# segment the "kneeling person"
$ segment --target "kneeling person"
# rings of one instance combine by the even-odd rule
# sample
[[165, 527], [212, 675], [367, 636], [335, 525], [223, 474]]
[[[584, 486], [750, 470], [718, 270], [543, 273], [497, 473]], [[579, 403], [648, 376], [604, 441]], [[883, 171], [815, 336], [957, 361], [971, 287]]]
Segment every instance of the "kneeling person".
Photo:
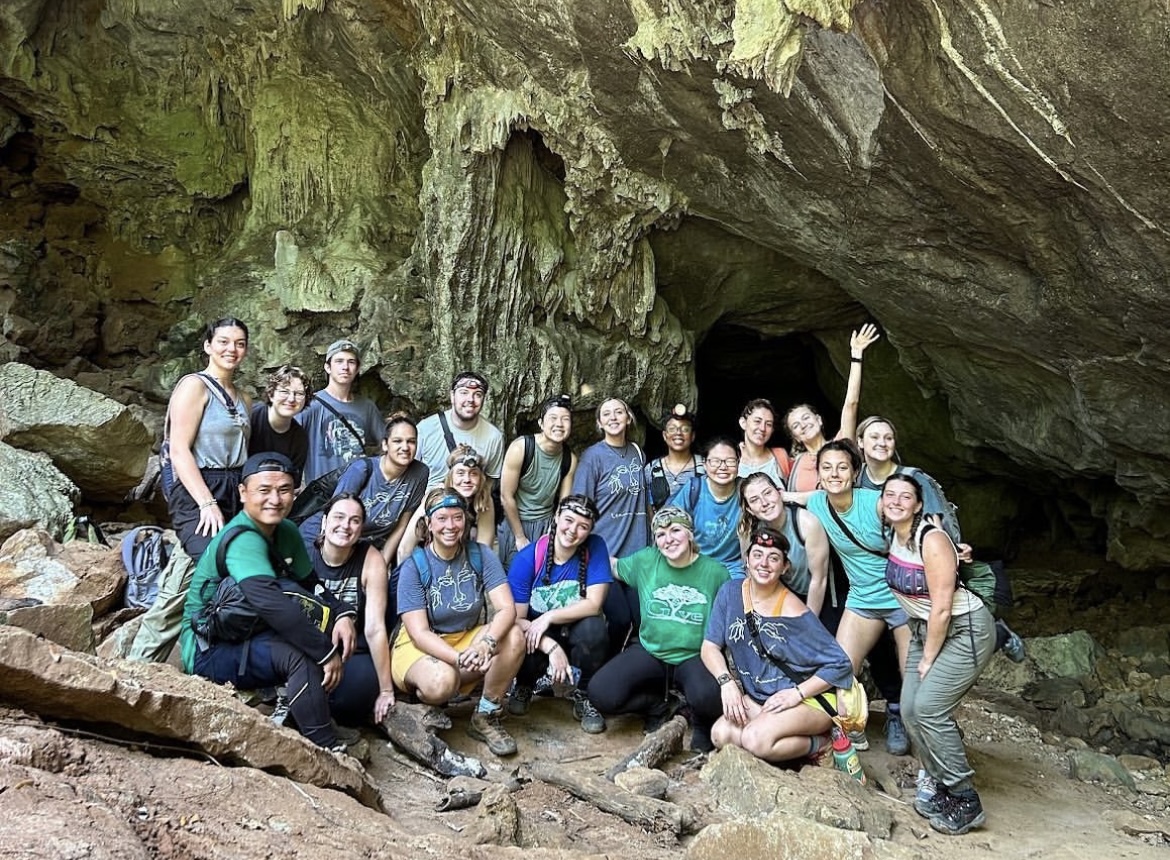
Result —
[[[288, 685], [291, 716], [302, 734], [320, 746], [340, 750], [328, 703], [328, 695], [341, 681], [344, 661], [353, 651], [356, 635], [353, 609], [326, 592], [322, 597], [337, 619], [330, 634], [321, 631], [282, 590], [276, 577], [287, 576], [302, 582], [311, 591], [314, 583], [313, 569], [296, 525], [285, 518], [292, 506], [295, 486], [293, 463], [284, 455], [269, 452], [252, 455], [243, 466], [239, 488], [243, 510], [226, 524], [199, 559], [185, 605], [180, 645], [184, 670], [221, 684], [229, 682], [241, 689]], [[197, 637], [192, 623], [215, 593], [220, 581], [217, 563], [220, 542], [237, 526], [243, 527], [227, 546], [224, 560], [227, 574], [235, 580], [244, 596], [267, 628], [242, 643], [208, 642]]]
[[609, 641], [608, 626], [602, 610], [612, 579], [608, 551], [603, 539], [590, 533], [599, 514], [596, 505], [585, 495], [569, 495], [559, 503], [550, 531], [516, 553], [509, 568], [509, 582], [517, 608], [518, 624], [524, 633], [527, 655], [517, 677], [517, 686], [508, 703], [509, 712], [520, 716], [527, 712], [535, 681], [546, 671], [554, 683], [570, 683], [570, 671], [575, 667], [581, 674], [572, 695], [574, 715], [588, 734], [605, 731], [605, 720], [588, 699], [589, 682], [606, 659]]
[[[424, 500], [426, 521], [425, 546], [414, 551], [400, 566], [397, 595], [402, 627], [393, 646], [392, 669], [394, 685], [428, 704], [443, 706], [458, 692], [469, 692], [482, 681], [483, 693], [467, 734], [486, 743], [494, 755], [510, 755], [518, 751], [514, 740], [500, 724], [503, 696], [516, 675], [524, 655], [524, 637], [515, 623], [515, 606], [502, 565], [490, 547], [467, 539], [466, 503], [460, 495], [440, 488], [430, 491]], [[489, 600], [495, 612], [488, 625], [480, 621]]]

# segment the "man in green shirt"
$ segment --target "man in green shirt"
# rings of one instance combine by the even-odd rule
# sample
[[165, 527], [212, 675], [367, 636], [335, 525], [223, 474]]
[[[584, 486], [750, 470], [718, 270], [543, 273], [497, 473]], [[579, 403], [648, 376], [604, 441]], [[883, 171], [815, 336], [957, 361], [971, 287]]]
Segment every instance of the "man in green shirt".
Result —
[[[295, 484], [293, 463], [282, 454], [269, 452], [252, 455], [243, 466], [239, 488], [243, 508], [213, 540], [198, 562], [185, 604], [180, 643], [184, 671], [221, 683], [230, 682], [241, 689], [287, 685], [290, 702], [290, 714], [302, 734], [321, 747], [340, 749], [329, 709], [328, 696], [341, 680], [344, 662], [353, 651], [356, 635], [353, 608], [326, 593], [321, 597], [336, 618], [331, 632], [322, 632], [283, 591], [276, 578], [287, 575], [312, 590], [315, 580], [312, 567], [296, 525], [286, 517], [293, 503]], [[266, 627], [243, 643], [207, 642], [196, 635], [191, 623], [217, 591], [220, 580], [217, 564], [220, 542], [236, 525], [244, 528], [226, 546], [225, 568]]]

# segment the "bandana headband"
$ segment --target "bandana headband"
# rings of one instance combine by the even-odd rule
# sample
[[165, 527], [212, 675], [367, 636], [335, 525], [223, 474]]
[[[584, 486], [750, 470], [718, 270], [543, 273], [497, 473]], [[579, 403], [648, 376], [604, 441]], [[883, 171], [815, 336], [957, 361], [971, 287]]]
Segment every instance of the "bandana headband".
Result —
[[456, 508], [466, 512], [466, 506], [464, 501], [460, 496], [448, 492], [426, 509], [426, 514], [429, 518], [440, 509], [449, 508]]

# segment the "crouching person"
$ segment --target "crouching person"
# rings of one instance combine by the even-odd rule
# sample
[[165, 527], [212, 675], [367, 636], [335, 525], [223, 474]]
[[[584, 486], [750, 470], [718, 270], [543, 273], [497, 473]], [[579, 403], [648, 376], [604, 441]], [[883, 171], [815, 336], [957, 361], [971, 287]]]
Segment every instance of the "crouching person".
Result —
[[[524, 636], [515, 622], [515, 606], [502, 565], [493, 550], [468, 538], [466, 503], [457, 493], [440, 488], [430, 491], [423, 502], [426, 527], [424, 546], [413, 551], [398, 570], [398, 607], [403, 623], [392, 650], [392, 673], [395, 686], [428, 704], [442, 707], [459, 692], [468, 693], [482, 681], [483, 692], [467, 731], [470, 736], [485, 743], [495, 756], [515, 755], [517, 744], [500, 723], [503, 696], [516, 675], [525, 654]], [[488, 601], [494, 612], [488, 624], [483, 621]]]
[[[352, 608], [326, 592], [320, 598], [335, 618], [331, 633], [323, 632], [282, 589], [277, 577], [285, 576], [303, 582], [310, 591], [316, 578], [296, 524], [285, 518], [292, 506], [295, 486], [294, 466], [285, 455], [269, 452], [252, 455], [243, 466], [239, 487], [242, 509], [216, 536], [200, 558], [186, 599], [180, 643], [184, 671], [244, 689], [286, 685], [289, 691], [290, 715], [303, 735], [319, 746], [341, 751], [327, 698], [342, 678], [344, 661], [352, 653], [356, 637]], [[228, 535], [232, 536], [223, 556], [226, 575], [231, 577], [261, 622], [259, 632], [239, 642], [211, 642], [197, 637], [193, 624], [216, 593], [221, 580], [218, 567], [219, 545]]]

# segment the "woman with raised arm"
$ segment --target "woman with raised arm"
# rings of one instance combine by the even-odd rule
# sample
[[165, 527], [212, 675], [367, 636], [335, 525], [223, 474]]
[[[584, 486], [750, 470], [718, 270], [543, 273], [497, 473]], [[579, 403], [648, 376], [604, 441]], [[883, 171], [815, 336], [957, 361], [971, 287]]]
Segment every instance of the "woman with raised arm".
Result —
[[366, 512], [361, 499], [353, 493], [339, 493], [324, 506], [320, 533], [308, 548], [309, 556], [318, 579], [331, 593], [357, 610], [358, 639], [355, 650], [346, 661], [341, 683], [330, 694], [330, 710], [339, 722], [349, 725], [365, 722], [372, 715], [375, 722], [380, 722], [395, 705], [395, 701], [387, 627], [398, 615], [393, 610], [394, 599], [389, 595], [387, 567], [382, 556], [369, 540], [361, 538]]
[[[788, 565], [786, 536], [764, 525], [751, 533], [746, 554], [747, 579], [724, 584], [715, 600], [702, 646], [702, 661], [721, 688], [722, 714], [710, 733], [717, 749], [731, 744], [772, 763], [817, 755], [827, 750], [832, 719], [824, 704], [836, 710], [836, 688], [850, 686], [854, 674], [848, 657], [815, 615], [783, 581]], [[729, 667], [728, 655], [733, 659], [734, 671]]]
[[934, 784], [934, 795], [914, 802], [917, 813], [930, 820], [932, 828], [949, 835], [960, 835], [984, 823], [985, 815], [972, 781], [974, 770], [969, 763], [953, 711], [991, 659], [995, 645], [995, 629], [992, 614], [977, 595], [960, 586], [956, 548], [946, 532], [923, 517], [923, 489], [915, 477], [896, 473], [886, 480], [881, 494], [882, 514], [893, 531], [884, 581], [909, 617], [910, 638], [902, 691], [902, 717], [913, 746]]
[[[789, 409], [784, 418], [784, 426], [792, 441], [793, 462], [787, 483], [789, 491], [806, 492], [816, 489], [818, 478], [817, 454], [826, 441], [823, 419], [811, 405], [800, 404]], [[844, 402], [842, 407], [839, 430], [834, 438], [853, 440], [855, 433], [861, 389], [863, 356], [866, 349], [880, 338], [875, 325], [866, 324], [850, 335], [850, 368]]]

